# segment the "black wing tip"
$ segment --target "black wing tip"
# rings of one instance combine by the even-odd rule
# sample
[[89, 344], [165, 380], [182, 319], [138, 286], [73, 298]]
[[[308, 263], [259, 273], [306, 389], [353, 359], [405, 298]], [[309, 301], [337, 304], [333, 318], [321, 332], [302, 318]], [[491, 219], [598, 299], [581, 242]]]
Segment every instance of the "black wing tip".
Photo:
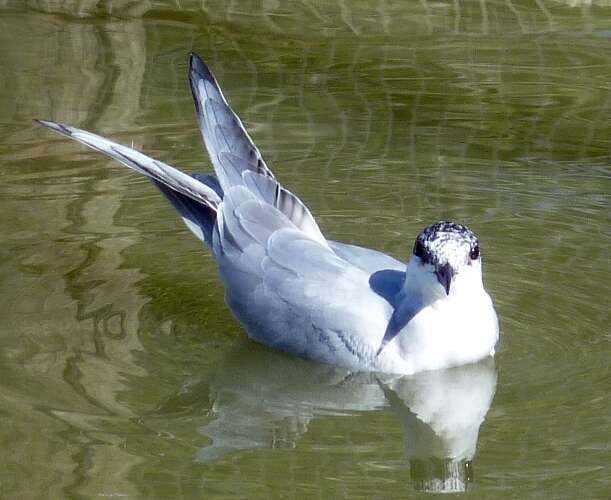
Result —
[[59, 123], [48, 120], [40, 119], [34, 119], [33, 121], [38, 124], [46, 127], [54, 129], [58, 127]]
[[215, 82], [215, 78], [207, 65], [201, 57], [195, 52], [190, 52], [190, 71], [191, 77], [197, 76], [197, 77], [214, 82]]
[[34, 123], [35, 122], [50, 129], [68, 136], [72, 136], [72, 132], [68, 126], [61, 123], [47, 120], [39, 119], [34, 119]]

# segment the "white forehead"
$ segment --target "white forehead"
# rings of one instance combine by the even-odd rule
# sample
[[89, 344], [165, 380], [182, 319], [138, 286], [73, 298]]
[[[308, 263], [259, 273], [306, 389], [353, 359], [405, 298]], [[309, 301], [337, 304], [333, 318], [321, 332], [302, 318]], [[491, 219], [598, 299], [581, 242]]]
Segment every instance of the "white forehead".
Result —
[[432, 257], [440, 264], [444, 264], [449, 263], [452, 267], [456, 268], [468, 262], [468, 257], [471, 247], [471, 243], [469, 239], [455, 233], [445, 232], [441, 232], [436, 235], [435, 239], [426, 242], [426, 246]]

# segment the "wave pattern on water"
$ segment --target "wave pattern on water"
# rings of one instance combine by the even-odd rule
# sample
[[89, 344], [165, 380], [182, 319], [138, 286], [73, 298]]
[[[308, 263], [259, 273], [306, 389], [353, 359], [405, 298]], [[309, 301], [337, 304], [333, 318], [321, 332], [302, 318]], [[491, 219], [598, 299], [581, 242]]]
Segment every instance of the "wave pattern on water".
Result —
[[[493, 498], [602, 497], [610, 486], [608, 406], [609, 354], [609, 197], [611, 190], [609, 2], [491, 0], [460, 2], [335, 2], [112, 1], [4, 1], [0, 5], [0, 56], [0, 147], [3, 244], [0, 248], [0, 383], [1, 411], [0, 496], [34, 498], [47, 492], [54, 498], [122, 495], [131, 498], [192, 498], [203, 494], [232, 496], [408, 496], [417, 489], [464, 487]], [[284, 183], [306, 200], [328, 236], [377, 247], [406, 260], [416, 234], [433, 219], [454, 218], [470, 223], [481, 236], [487, 282], [502, 317], [503, 341], [495, 369], [423, 378], [427, 384], [337, 371], [272, 354], [243, 340], [244, 334], [222, 304], [222, 291], [213, 261], [189, 235], [150, 185], [95, 154], [48, 135], [32, 123], [33, 117], [60, 120], [105, 134], [189, 171], [209, 169], [197, 132], [186, 77], [187, 53], [195, 49], [207, 58], [267, 159]], [[456, 439], [457, 420], [445, 436], [425, 406], [435, 388], [460, 395], [461, 383], [472, 377], [477, 412], [465, 415], [464, 440]]]

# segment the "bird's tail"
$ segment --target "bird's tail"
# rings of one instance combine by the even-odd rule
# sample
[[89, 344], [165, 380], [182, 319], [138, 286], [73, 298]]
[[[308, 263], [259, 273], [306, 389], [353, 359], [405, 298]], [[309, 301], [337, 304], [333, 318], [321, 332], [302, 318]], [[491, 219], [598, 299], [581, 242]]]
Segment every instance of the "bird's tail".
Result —
[[128, 167], [148, 177], [161, 191], [177, 210], [190, 230], [200, 239], [212, 247], [212, 236], [218, 209], [223, 197], [223, 192], [218, 182], [214, 176], [203, 174], [188, 175], [162, 162], [149, 157], [131, 148], [115, 143], [95, 134], [56, 122], [37, 120], [37, 122], [53, 130], [105, 154], [113, 158]]

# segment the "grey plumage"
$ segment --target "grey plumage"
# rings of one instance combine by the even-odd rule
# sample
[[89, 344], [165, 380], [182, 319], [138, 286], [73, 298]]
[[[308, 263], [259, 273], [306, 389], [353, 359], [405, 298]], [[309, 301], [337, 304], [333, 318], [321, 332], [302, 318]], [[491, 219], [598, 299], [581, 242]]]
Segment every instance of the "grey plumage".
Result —
[[355, 369], [408, 373], [472, 362], [494, 353], [494, 345], [498, 336], [498, 324], [492, 304], [482, 285], [479, 245], [474, 234], [464, 226], [448, 223], [430, 226], [419, 236], [407, 267], [395, 259], [377, 251], [327, 240], [306, 205], [278, 182], [237, 116], [230, 107], [213, 75], [201, 59], [193, 53], [188, 72], [202, 137], [216, 174], [186, 174], [164, 163], [96, 135], [65, 125], [43, 120], [41, 124], [106, 154], [132, 169], [149, 177], [179, 212], [190, 230], [213, 250], [224, 283], [226, 302], [252, 338], [264, 344], [310, 358]]

